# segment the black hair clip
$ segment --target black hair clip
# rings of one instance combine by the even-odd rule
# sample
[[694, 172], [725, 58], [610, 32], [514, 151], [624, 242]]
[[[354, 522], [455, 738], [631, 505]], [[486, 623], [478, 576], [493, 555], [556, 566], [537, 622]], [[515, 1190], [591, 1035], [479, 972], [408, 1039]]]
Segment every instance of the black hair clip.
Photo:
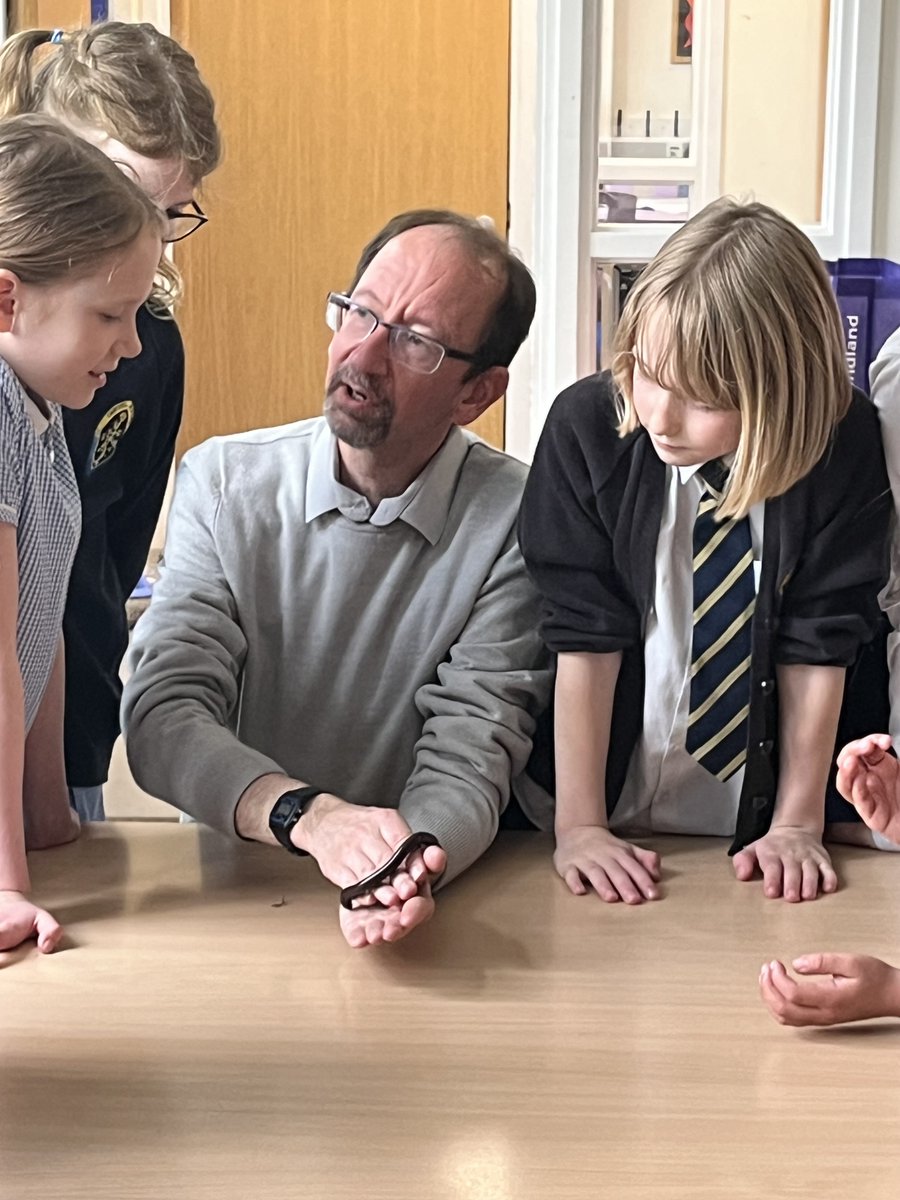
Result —
[[414, 850], [441, 845], [433, 834], [426, 832], [414, 832], [399, 844], [389, 859], [381, 866], [357, 882], [342, 889], [340, 896], [340, 903], [344, 908], [353, 910], [354, 906], [353, 901], [372, 892], [379, 887], [389, 884], [397, 869]]

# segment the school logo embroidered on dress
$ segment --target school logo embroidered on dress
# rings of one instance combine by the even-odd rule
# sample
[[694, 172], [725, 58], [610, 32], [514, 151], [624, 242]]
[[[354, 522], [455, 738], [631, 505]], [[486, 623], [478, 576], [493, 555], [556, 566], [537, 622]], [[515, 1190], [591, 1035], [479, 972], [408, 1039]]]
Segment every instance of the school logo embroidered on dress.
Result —
[[105, 413], [96, 428], [91, 448], [90, 471], [95, 470], [113, 456], [121, 439], [130, 427], [134, 418], [134, 405], [132, 401], [126, 400], [118, 403]]

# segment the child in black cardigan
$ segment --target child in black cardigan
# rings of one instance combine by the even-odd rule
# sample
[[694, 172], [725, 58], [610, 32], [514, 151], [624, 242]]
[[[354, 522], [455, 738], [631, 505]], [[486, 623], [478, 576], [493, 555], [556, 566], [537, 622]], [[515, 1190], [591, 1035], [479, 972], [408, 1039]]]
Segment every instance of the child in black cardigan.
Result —
[[[613, 373], [580, 381], [556, 400], [539, 443], [520, 515], [520, 541], [528, 568], [545, 599], [544, 638], [559, 660], [555, 700], [556, 868], [573, 893], [636, 903], [659, 896], [660, 857], [629, 839], [661, 831], [732, 836], [735, 874], [743, 881], [762, 870], [765, 895], [796, 901], [834, 890], [838, 882], [822, 842], [826, 790], [848, 670], [879, 628], [878, 594], [887, 574], [888, 491], [876, 415], [867, 399], [850, 388], [839, 316], [826, 272], [810, 241], [786, 219], [764, 205], [712, 204], [675, 234], [636, 282], [617, 331]], [[690, 745], [688, 731], [696, 716], [690, 681], [699, 668], [692, 640], [702, 616], [692, 597], [692, 567], [697, 568], [694, 520], [711, 494], [721, 527], [749, 518], [756, 595], [739, 618], [752, 630], [752, 649], [721, 684], [739, 694], [728, 765], [713, 774]], [[700, 475], [714, 460], [728, 469], [725, 483], [707, 491]], [[521, 807], [538, 824], [549, 824], [548, 811], [520, 792]]]

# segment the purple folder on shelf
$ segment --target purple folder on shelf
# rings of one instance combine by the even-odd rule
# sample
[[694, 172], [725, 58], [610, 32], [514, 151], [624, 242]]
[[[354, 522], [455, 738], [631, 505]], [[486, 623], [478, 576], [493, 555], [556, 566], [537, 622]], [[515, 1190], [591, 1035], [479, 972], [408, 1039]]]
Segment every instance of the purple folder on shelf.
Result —
[[868, 370], [888, 336], [900, 326], [900, 265], [889, 260], [874, 259], [843, 259], [826, 263], [841, 313], [848, 364], [853, 384], [868, 392]]

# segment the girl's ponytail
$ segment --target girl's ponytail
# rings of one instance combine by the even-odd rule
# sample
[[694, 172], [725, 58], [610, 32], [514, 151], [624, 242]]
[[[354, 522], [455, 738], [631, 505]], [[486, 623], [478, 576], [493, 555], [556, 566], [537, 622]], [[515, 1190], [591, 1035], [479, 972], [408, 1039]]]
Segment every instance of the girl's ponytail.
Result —
[[25, 30], [10, 36], [0, 49], [0, 118], [38, 111], [39, 101], [34, 84], [34, 55], [36, 50], [50, 43], [54, 36], [52, 30]]

